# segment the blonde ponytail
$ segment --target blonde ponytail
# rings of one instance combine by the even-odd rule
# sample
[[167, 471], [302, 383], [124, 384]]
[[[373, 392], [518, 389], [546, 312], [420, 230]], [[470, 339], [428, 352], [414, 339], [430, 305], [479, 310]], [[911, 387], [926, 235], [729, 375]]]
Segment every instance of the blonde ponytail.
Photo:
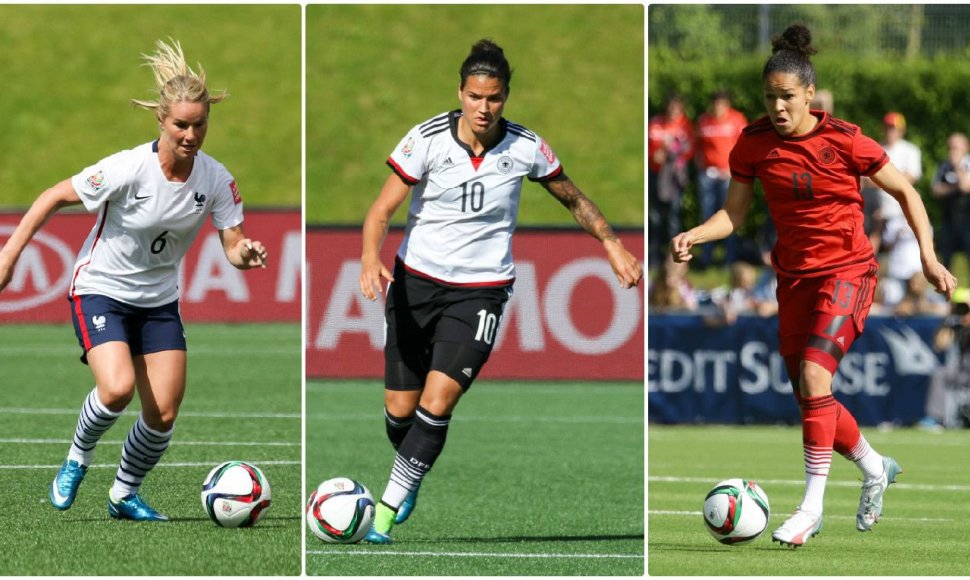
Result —
[[131, 105], [155, 111], [159, 120], [164, 119], [169, 113], [173, 104], [183, 102], [204, 103], [207, 111], [210, 104], [220, 102], [229, 96], [224, 90], [214, 96], [209, 94], [205, 81], [205, 72], [199, 63], [197, 72], [188, 66], [179, 42], [170, 38], [170, 45], [161, 40], [156, 42], [157, 50], [153, 55], [142, 54], [146, 65], [151, 67], [154, 75], [158, 94], [158, 100], [149, 100], [131, 99]]

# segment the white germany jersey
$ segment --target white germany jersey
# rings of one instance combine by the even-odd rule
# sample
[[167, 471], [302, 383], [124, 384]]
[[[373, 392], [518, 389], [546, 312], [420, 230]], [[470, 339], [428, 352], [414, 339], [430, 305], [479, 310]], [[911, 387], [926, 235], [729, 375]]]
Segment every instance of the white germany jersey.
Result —
[[414, 127], [401, 141], [386, 162], [402, 180], [413, 186], [405, 235], [397, 254], [408, 269], [418, 274], [450, 284], [475, 286], [504, 285], [513, 281], [515, 274], [511, 248], [511, 239], [517, 220], [523, 176], [535, 181], [548, 181], [560, 175], [562, 168], [554, 152], [539, 136], [520, 125], [500, 119], [500, 140], [477, 157], [466, 144], [459, 140], [457, 131], [461, 110], [439, 115]]
[[221, 230], [240, 225], [243, 220], [242, 204], [232, 176], [223, 165], [201, 151], [197, 153], [191, 175], [185, 183], [170, 183], [159, 165], [156, 141], [109, 156], [72, 177], [72, 184], [88, 212], [99, 211], [98, 219], [86, 240], [75, 263], [70, 295], [100, 294], [138, 307], [156, 307], [179, 299], [178, 267], [209, 214], [214, 226]]

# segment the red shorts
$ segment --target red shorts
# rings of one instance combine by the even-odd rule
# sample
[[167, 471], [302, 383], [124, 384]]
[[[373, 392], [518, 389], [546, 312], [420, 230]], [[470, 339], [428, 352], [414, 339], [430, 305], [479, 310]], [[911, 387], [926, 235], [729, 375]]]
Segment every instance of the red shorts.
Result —
[[874, 260], [841, 272], [810, 278], [795, 278], [778, 275], [778, 286], [780, 354], [788, 360], [793, 357], [818, 363], [834, 374], [840, 360], [863, 330], [866, 319], [873, 301], [878, 265]]

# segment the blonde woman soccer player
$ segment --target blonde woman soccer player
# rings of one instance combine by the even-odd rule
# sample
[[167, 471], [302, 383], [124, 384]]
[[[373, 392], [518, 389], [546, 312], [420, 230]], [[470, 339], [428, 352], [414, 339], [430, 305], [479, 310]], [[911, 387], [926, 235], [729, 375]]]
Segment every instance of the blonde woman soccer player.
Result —
[[[541, 184], [568, 209], [581, 226], [601, 243], [620, 285], [630, 289], [642, 279], [642, 265], [622, 245], [599, 210], [565, 174], [553, 150], [536, 133], [501, 117], [510, 91], [511, 69], [502, 49], [488, 39], [476, 43], [460, 69], [459, 100], [462, 108], [436, 116], [412, 128], [386, 161], [392, 171], [365, 219], [360, 284], [362, 294], [373, 301], [379, 295], [382, 279], [390, 281], [386, 305], [387, 338], [385, 348], [385, 412], [387, 435], [397, 454], [367, 542], [389, 544], [391, 526], [405, 521], [413, 511], [419, 486], [443, 449], [453, 410], [489, 357], [503, 308], [511, 294], [515, 273], [511, 252], [511, 239], [517, 219], [519, 198], [524, 177]], [[411, 192], [411, 198], [406, 235], [398, 251], [393, 273], [383, 265], [378, 255], [392, 216]]]
[[69, 454], [49, 487], [50, 502], [59, 510], [71, 508], [98, 442], [130, 403], [137, 389], [143, 410], [126, 438], [114, 483], [109, 492], [108, 511], [112, 518], [155, 521], [169, 519], [149, 506], [138, 494], [140, 485], [168, 448], [186, 383], [186, 344], [178, 304], [178, 266], [208, 216], [218, 229], [227, 259], [238, 269], [266, 266], [267, 252], [261, 243], [247, 238], [243, 230], [242, 201], [233, 178], [222, 164], [200, 151], [207, 133], [210, 106], [223, 100], [227, 94], [210, 95], [203, 70], [193, 71], [186, 62], [179, 42], [157, 42], [157, 52], [144, 58], [155, 74], [158, 100], [132, 100], [133, 105], [154, 111], [161, 131], [157, 139], [110, 156], [43, 192], [28, 211], [0, 253], [0, 291], [10, 282], [14, 266], [25, 246], [53, 213], [64, 206], [80, 204], [99, 215], [76, 260], [68, 296], [75, 330], [83, 353], [81, 360], [90, 367], [96, 384], [83, 403]]

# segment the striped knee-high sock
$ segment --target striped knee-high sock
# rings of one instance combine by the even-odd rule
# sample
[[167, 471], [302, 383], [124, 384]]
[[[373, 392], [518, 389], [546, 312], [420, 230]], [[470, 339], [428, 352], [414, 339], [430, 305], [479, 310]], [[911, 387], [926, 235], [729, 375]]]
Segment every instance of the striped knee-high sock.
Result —
[[437, 416], [419, 406], [416, 411], [414, 424], [401, 444], [394, 462], [389, 480], [381, 501], [393, 509], [397, 510], [409, 492], [417, 489], [443, 449], [446, 438], [451, 415]]
[[850, 411], [837, 401], [837, 423], [833, 449], [847, 459], [854, 462], [867, 480], [879, 477], [883, 474], [882, 456], [872, 448], [859, 429], [856, 420]]
[[98, 442], [104, 434], [116, 421], [123, 412], [114, 412], [110, 410], [101, 402], [95, 387], [87, 396], [81, 408], [73, 440], [68, 455], [68, 459], [76, 461], [82, 465], [87, 466], [92, 463], [95, 448]]
[[137, 493], [140, 486], [150, 470], [157, 464], [168, 447], [172, 437], [174, 427], [166, 432], [161, 432], [151, 429], [144, 421], [140, 414], [138, 419], [130, 431], [123, 447], [121, 460], [110, 495], [113, 500], [117, 501], [129, 495]]
[[806, 478], [806, 490], [801, 506], [803, 510], [819, 514], [823, 512], [823, 498], [830, 467], [836, 428], [837, 403], [832, 395], [820, 397], [806, 397], [802, 399], [803, 446]]

